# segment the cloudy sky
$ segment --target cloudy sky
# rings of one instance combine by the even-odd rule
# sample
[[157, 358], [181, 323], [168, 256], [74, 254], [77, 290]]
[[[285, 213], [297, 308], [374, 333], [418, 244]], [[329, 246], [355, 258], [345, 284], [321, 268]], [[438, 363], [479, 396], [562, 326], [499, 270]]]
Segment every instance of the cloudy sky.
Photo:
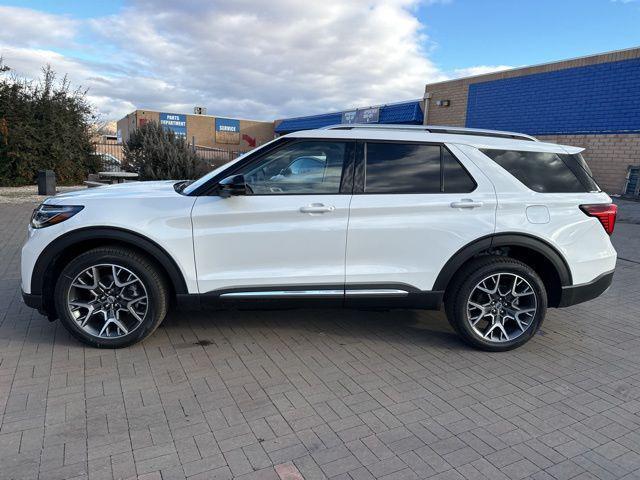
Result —
[[90, 99], [105, 120], [116, 119], [137, 108], [190, 113], [194, 105], [206, 106], [211, 114], [261, 119], [310, 114], [421, 97], [425, 83], [451, 78], [640, 45], [640, 0], [503, 0], [225, 0], [116, 0], [106, 1], [68, 0], [0, 0], [0, 55], [13, 70], [28, 77], [36, 77], [42, 65], [50, 63], [59, 74], [67, 74], [73, 84], [88, 88]]

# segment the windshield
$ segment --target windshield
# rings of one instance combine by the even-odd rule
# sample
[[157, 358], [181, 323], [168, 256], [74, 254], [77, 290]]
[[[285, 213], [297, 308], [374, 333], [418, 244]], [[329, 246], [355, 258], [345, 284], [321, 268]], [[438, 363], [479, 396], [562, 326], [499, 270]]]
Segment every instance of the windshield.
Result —
[[215, 169], [184, 187], [181, 193], [185, 195], [189, 195], [205, 184], [214, 177], [223, 171], [236, 163], [246, 156], [273, 143], [279, 139], [275, 139], [269, 142], [241, 155], [234, 160], [223, 165]]

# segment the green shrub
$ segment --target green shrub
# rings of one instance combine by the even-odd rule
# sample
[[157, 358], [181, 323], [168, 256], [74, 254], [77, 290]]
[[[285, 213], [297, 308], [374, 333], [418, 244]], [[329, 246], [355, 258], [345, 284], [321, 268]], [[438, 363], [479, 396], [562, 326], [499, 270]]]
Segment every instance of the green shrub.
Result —
[[78, 184], [97, 167], [92, 157], [91, 122], [94, 118], [91, 107], [86, 100], [86, 91], [71, 89], [66, 77], [57, 83], [55, 73], [48, 66], [43, 69], [42, 77], [37, 81], [21, 79], [8, 73], [9, 69], [0, 59], [0, 185], [22, 185], [34, 183], [39, 170], [49, 169], [54, 171], [59, 184]]
[[199, 157], [189, 146], [184, 138], [176, 135], [173, 131], [164, 128], [156, 122], [148, 122], [133, 131], [124, 146], [124, 165], [125, 169], [137, 172], [141, 180], [194, 179], [203, 175], [210, 170], [209, 165]]

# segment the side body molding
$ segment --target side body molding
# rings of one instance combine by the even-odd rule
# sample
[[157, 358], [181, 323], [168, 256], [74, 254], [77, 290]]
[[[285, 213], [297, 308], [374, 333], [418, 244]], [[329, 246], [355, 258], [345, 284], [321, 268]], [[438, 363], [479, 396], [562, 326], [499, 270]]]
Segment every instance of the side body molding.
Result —
[[160, 246], [151, 240], [137, 233], [124, 229], [113, 227], [106, 228], [102, 227], [88, 227], [70, 232], [61, 236], [48, 245], [38, 258], [35, 264], [31, 280], [31, 293], [35, 295], [42, 295], [46, 279], [45, 274], [58, 256], [68, 248], [81, 243], [105, 240], [125, 243], [139, 248], [152, 256], [163, 268], [167, 273], [177, 295], [189, 293], [182, 272], [171, 256]]
[[480, 252], [493, 248], [504, 246], [512, 246], [528, 248], [546, 257], [554, 266], [558, 274], [562, 286], [569, 286], [573, 284], [571, 272], [566, 261], [558, 250], [547, 242], [536, 237], [526, 234], [513, 232], [515, 233], [502, 233], [486, 236], [476, 240], [458, 250], [443, 267], [434, 283], [433, 290], [444, 291], [455, 273], [464, 263]]

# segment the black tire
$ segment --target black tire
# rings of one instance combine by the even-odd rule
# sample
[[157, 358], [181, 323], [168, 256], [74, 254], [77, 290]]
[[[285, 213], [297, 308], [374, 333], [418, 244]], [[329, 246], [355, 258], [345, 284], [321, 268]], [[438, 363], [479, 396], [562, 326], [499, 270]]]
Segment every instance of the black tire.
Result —
[[[129, 346], [142, 340], [154, 332], [166, 315], [168, 308], [168, 291], [165, 278], [154, 264], [146, 257], [130, 249], [116, 246], [94, 248], [82, 254], [70, 261], [63, 269], [55, 285], [54, 298], [57, 312], [64, 327], [76, 338], [82, 342], [91, 346], [101, 348], [119, 348]], [[67, 300], [73, 280], [83, 271], [93, 266], [101, 264], [115, 264], [125, 268], [137, 276], [146, 290], [147, 304], [146, 314], [138, 326], [127, 334], [111, 338], [94, 336], [82, 329], [73, 317], [67, 304]]]
[[[533, 337], [540, 327], [546, 314], [547, 302], [546, 290], [540, 277], [530, 266], [513, 258], [501, 256], [484, 256], [471, 261], [467, 264], [457, 273], [447, 289], [445, 297], [445, 309], [448, 321], [465, 342], [476, 348], [488, 351], [507, 351], [521, 346]], [[528, 327], [516, 337], [511, 340], [497, 341], [491, 341], [482, 337], [471, 325], [467, 308], [467, 304], [476, 286], [484, 279], [498, 273], [515, 274], [528, 282], [535, 295], [536, 309], [535, 316], [531, 319]]]

